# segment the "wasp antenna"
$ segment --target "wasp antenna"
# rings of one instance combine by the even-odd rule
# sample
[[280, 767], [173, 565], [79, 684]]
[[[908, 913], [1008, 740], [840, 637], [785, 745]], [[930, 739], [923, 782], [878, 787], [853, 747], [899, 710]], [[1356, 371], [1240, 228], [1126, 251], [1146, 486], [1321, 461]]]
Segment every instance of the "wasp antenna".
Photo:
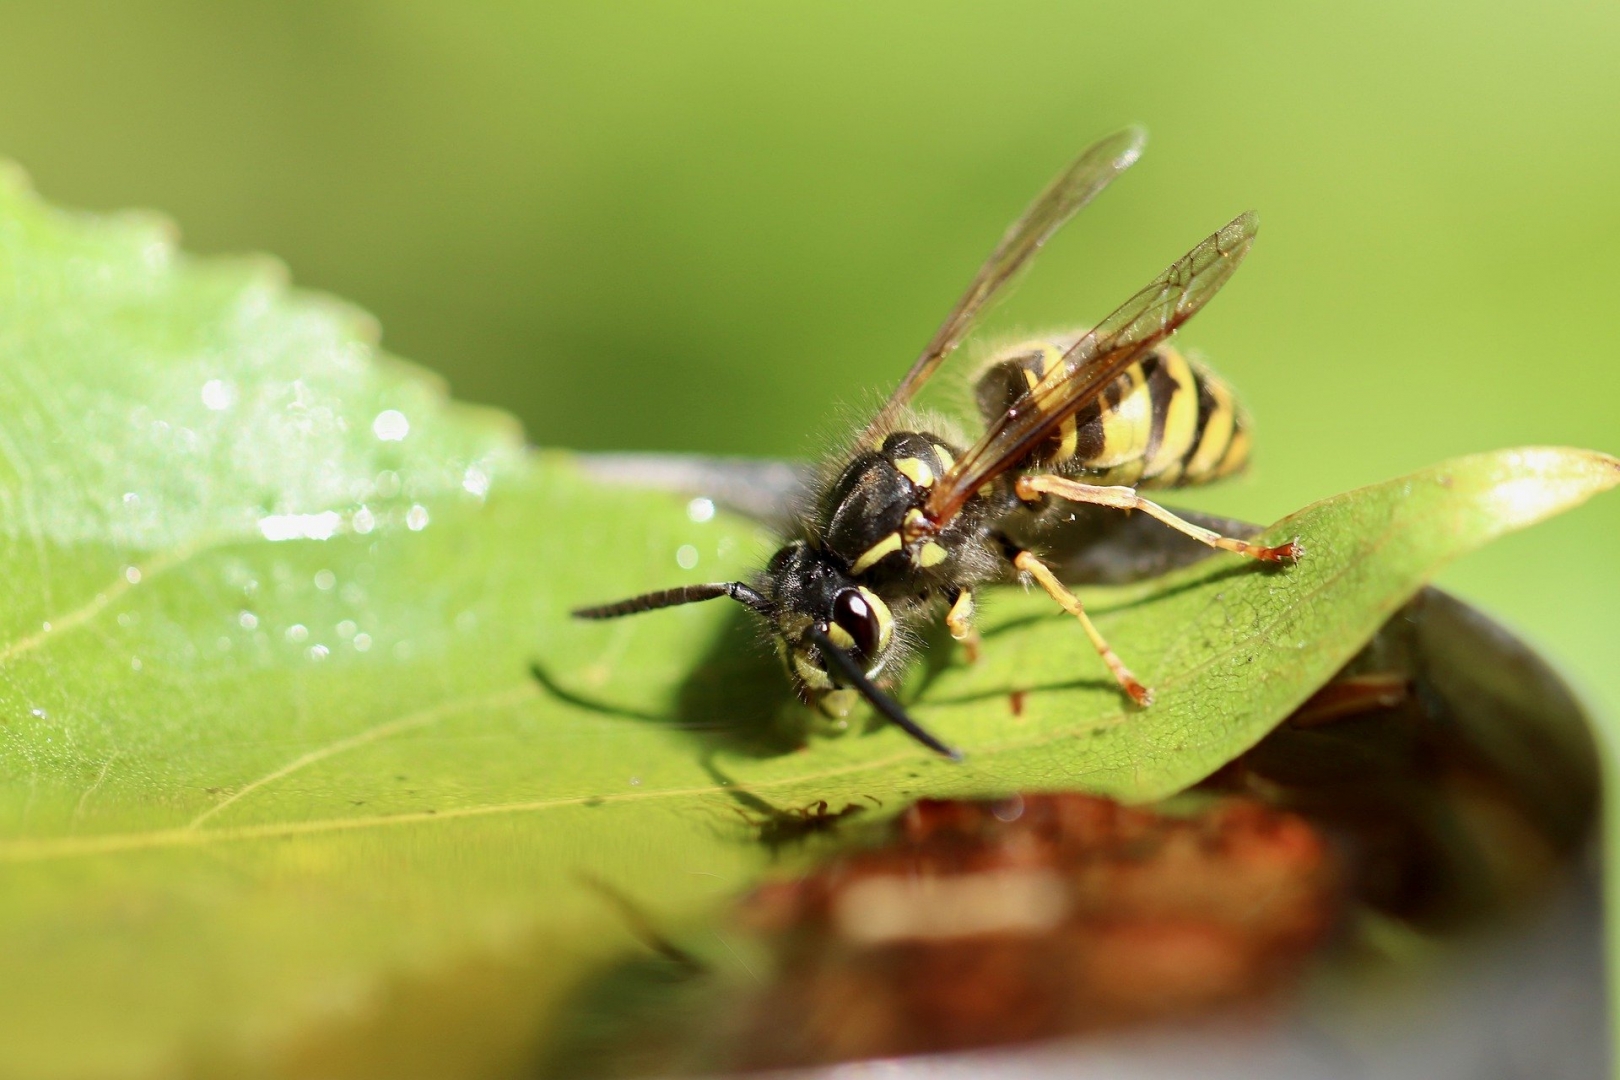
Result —
[[753, 588], [742, 582], [721, 582], [684, 586], [652, 592], [607, 604], [574, 609], [571, 613], [574, 618], [596, 620], [615, 618], [647, 611], [709, 600], [724, 596], [733, 599], [762, 615], [770, 615], [771, 607], [769, 601]]
[[921, 744], [953, 761], [962, 761], [961, 752], [946, 745], [913, 720], [899, 704], [881, 690], [867, 677], [853, 657], [831, 641], [827, 634], [814, 625], [806, 632], [826, 661], [879, 712]]

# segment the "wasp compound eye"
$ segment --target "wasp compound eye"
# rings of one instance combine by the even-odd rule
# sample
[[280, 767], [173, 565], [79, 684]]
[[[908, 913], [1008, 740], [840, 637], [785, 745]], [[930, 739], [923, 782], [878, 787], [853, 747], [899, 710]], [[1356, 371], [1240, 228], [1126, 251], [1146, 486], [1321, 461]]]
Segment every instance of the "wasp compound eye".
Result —
[[873, 660], [879, 651], [882, 628], [880, 617], [874, 607], [858, 588], [845, 588], [837, 593], [834, 599], [832, 615], [834, 627], [844, 632], [850, 639], [849, 647], [865, 660]]

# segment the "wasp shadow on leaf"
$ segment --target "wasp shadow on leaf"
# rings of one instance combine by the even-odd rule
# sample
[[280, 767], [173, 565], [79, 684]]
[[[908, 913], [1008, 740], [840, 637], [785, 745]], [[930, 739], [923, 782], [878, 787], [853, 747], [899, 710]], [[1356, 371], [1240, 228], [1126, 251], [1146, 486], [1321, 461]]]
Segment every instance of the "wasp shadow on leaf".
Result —
[[616, 703], [610, 698], [574, 689], [539, 660], [531, 660], [530, 673], [543, 690], [559, 701], [605, 716], [662, 725], [690, 736], [707, 760], [719, 752], [753, 758], [775, 757], [804, 747], [814, 722], [809, 710], [798, 704], [777, 660], [764, 649], [757, 621], [745, 611], [726, 612], [719, 632], [677, 688], [669, 711], [659, 712]]

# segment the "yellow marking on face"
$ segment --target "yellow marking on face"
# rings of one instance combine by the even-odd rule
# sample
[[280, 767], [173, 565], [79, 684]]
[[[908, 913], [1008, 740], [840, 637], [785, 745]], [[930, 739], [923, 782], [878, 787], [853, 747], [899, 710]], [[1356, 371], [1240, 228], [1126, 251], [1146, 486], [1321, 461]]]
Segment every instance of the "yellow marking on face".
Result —
[[891, 641], [894, 625], [892, 612], [886, 603], [870, 590], [864, 587], [859, 587], [859, 591], [876, 617], [879, 626], [878, 651], [881, 654], [887, 649]]
[[916, 564], [923, 568], [929, 568], [944, 562], [948, 556], [947, 550], [941, 545], [933, 541], [928, 541], [922, 547], [916, 557]]
[[815, 690], [831, 690], [833, 685], [826, 672], [811, 661], [804, 652], [796, 651], [791, 655], [794, 671], [806, 686]]
[[1227, 450], [1233, 434], [1236, 420], [1236, 407], [1229, 389], [1219, 379], [1201, 370], [1200, 378], [1215, 404], [1205, 423], [1204, 430], [1196, 448], [1186, 462], [1185, 475], [1191, 480], [1201, 480], [1213, 474]]
[[827, 633], [829, 638], [842, 649], [849, 651], [855, 648], [855, 640], [849, 633], [836, 623], [832, 623], [828, 626]]
[[1172, 382], [1160, 443], [1151, 459], [1144, 464], [1144, 477], [1157, 477], [1168, 472], [1174, 467], [1179, 472], [1179, 461], [1191, 451], [1197, 434], [1198, 406], [1197, 383], [1191, 366], [1177, 351], [1166, 348], [1159, 352], [1160, 364]]
[[955, 459], [951, 452], [944, 446], [938, 443], [932, 443], [935, 454], [940, 463], [943, 470], [947, 473], [953, 469], [955, 465]]
[[897, 458], [893, 463], [895, 468], [905, 476], [915, 486], [921, 488], [927, 488], [933, 485], [935, 478], [932, 470], [928, 464], [920, 458], [912, 457]]
[[871, 547], [859, 557], [851, 568], [851, 573], [857, 575], [865, 571], [890, 554], [899, 551], [903, 545], [899, 532], [892, 532]]
[[817, 704], [824, 714], [835, 719], [847, 717], [859, 699], [858, 693], [852, 689], [829, 690], [821, 695]]
[[945, 616], [946, 625], [953, 637], [959, 640], [968, 636], [971, 632], [970, 621], [974, 613], [975, 605], [972, 591], [964, 588], [960, 592]]

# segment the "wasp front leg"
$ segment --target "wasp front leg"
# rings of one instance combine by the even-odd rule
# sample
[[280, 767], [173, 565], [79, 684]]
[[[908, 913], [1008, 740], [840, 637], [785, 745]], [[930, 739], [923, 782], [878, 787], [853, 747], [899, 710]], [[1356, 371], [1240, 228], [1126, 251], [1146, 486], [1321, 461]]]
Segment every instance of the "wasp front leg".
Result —
[[1124, 691], [1139, 705], [1149, 706], [1153, 699], [1152, 691], [1139, 681], [1113, 650], [1093, 624], [1078, 598], [1061, 583], [1051, 569], [1032, 553], [1024, 550], [1015, 550], [1009, 554], [1014, 567], [1022, 573], [1027, 574], [1048, 593], [1051, 598], [1077, 619], [1094, 647]]
[[1021, 475], [1015, 485], [1016, 496], [1027, 502], [1034, 502], [1049, 494], [1069, 501], [1129, 510], [1139, 510], [1174, 529], [1212, 547], [1233, 552], [1267, 562], [1296, 561], [1305, 554], [1297, 537], [1284, 544], [1268, 547], [1229, 537], [1190, 523], [1155, 503], [1140, 496], [1131, 487], [1087, 485], [1059, 475]]
[[975, 609], [975, 602], [971, 589], [959, 586], [954, 592], [951, 604], [945, 616], [945, 624], [952, 637], [962, 644], [965, 658], [969, 664], [977, 663], [980, 655], [981, 638], [971, 622]]

